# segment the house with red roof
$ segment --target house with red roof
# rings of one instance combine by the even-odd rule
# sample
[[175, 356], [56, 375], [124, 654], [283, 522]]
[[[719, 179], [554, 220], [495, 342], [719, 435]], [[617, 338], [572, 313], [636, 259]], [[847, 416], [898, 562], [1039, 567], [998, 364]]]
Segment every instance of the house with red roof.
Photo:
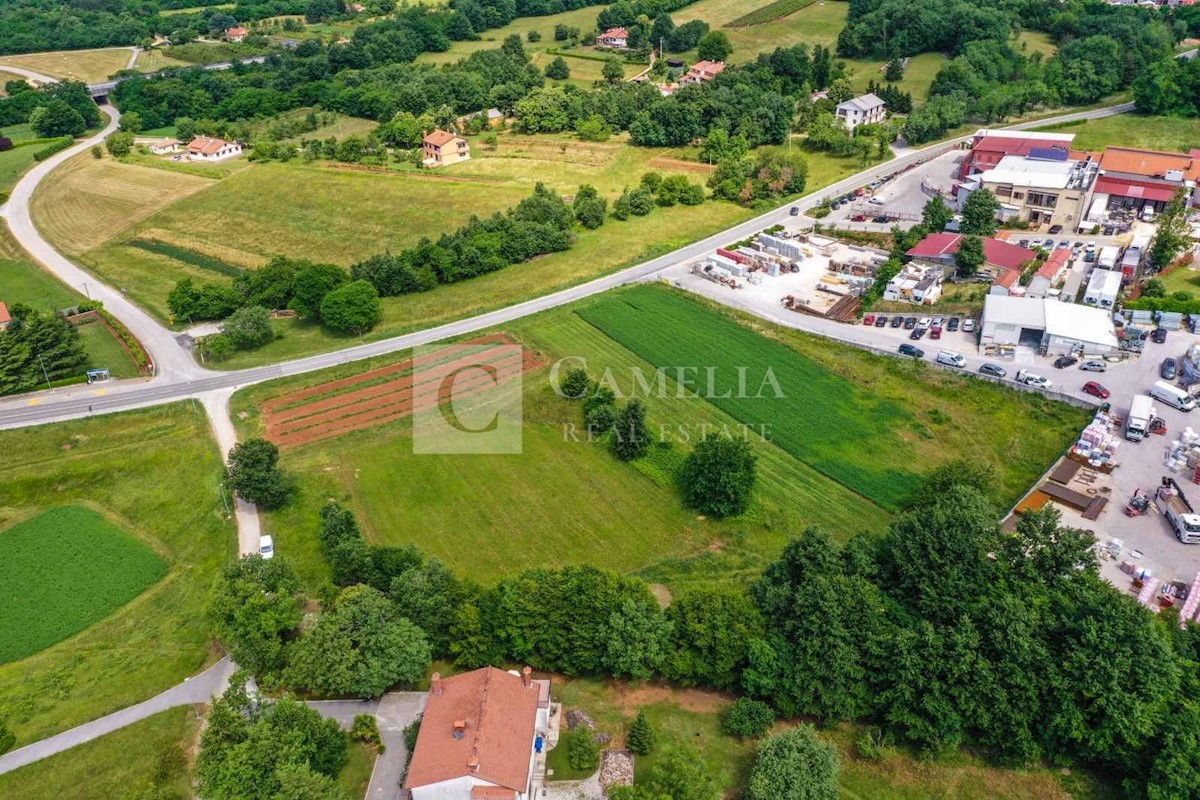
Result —
[[1039, 269], [1035, 272], [1026, 288], [1026, 296], [1034, 298], [1043, 298], [1049, 295], [1051, 288], [1062, 280], [1069, 268], [1071, 257], [1071, 250], [1063, 248], [1056, 248]]
[[599, 46], [621, 49], [627, 48], [628, 42], [628, 32], [626, 28], [622, 27], [615, 27], [607, 30], [596, 38], [596, 42]]
[[993, 283], [989, 291], [990, 295], [1021, 296], [1025, 294], [1025, 289], [1019, 283], [1021, 272], [1017, 270], [1003, 270]]
[[241, 42], [248, 36], [248, 31], [245, 27], [239, 26], [228, 28], [225, 32], [226, 37], [230, 42], [237, 43]]
[[243, 149], [241, 143], [228, 141], [219, 138], [206, 136], [197, 136], [190, 141], [185, 149], [189, 160], [214, 163], [240, 155]]
[[[988, 237], [981, 237], [986, 264], [976, 273], [982, 276], [998, 277], [1003, 271], [1016, 270], [1019, 274], [1023, 267], [1038, 256], [1034, 251], [1008, 242]], [[907, 252], [908, 256], [925, 263], [939, 265], [948, 269], [956, 269], [955, 256], [964, 237], [961, 233], [931, 233]]]
[[6, 305], [3, 301], [0, 301], [0, 332], [5, 331], [11, 322], [11, 316]]
[[681, 77], [679, 82], [681, 85], [698, 84], [712, 80], [726, 68], [724, 61], [711, 61], [705, 60], [696, 63], [691, 66], [686, 74]]
[[449, 165], [470, 159], [470, 150], [468, 140], [454, 133], [438, 129], [423, 135], [422, 150], [424, 167], [433, 168]]
[[434, 673], [404, 786], [415, 800], [531, 800], [538, 794], [545, 769], [545, 752], [553, 744], [557, 734], [557, 714], [552, 715], [549, 680], [533, 680], [528, 666], [520, 673], [487, 667], [447, 678]]
[[1148, 206], [1157, 214], [1178, 192], [1183, 191], [1190, 205], [1195, 201], [1195, 188], [1200, 175], [1200, 149], [1191, 149], [1188, 154], [1109, 146], [1100, 157], [1100, 174], [1094, 190], [1094, 203], [1103, 202], [1102, 208], [1140, 211]]

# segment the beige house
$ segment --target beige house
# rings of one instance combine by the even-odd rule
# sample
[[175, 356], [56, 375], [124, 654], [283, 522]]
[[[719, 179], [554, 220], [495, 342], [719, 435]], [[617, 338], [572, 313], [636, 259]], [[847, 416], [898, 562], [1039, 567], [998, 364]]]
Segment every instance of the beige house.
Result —
[[240, 43], [248, 36], [248, 30], [244, 27], [239, 26], [230, 28], [225, 31], [226, 37], [231, 43]]
[[198, 136], [189, 142], [187, 146], [187, 155], [189, 160], [213, 163], [225, 160], [242, 154], [242, 144], [235, 142], [231, 142], [214, 137]]
[[727, 67], [723, 61], [711, 61], [705, 60], [693, 64], [687, 73], [681, 77], [679, 83], [684, 85], [705, 83], [713, 79]]
[[977, 181], [980, 188], [988, 188], [1001, 204], [1000, 217], [1003, 221], [1019, 220], [1036, 226], [1058, 224], [1073, 231], [1083, 219], [1092, 188], [1099, 169], [1090, 156], [1071, 158], [1061, 150], [1034, 150], [1028, 155], [1006, 155], [991, 169], [974, 176], [970, 181]]
[[180, 142], [175, 139], [168, 138], [151, 144], [149, 147], [151, 153], [157, 155], [167, 155], [181, 152], [183, 148]]
[[470, 159], [469, 143], [462, 137], [450, 132], [438, 129], [424, 135], [423, 140], [423, 165], [428, 168], [435, 168], [449, 165]]

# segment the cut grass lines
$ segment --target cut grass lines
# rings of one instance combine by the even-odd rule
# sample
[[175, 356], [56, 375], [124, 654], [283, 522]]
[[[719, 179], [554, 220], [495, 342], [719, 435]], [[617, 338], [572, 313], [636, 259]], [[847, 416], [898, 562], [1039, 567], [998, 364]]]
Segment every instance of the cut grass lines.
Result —
[[87, 507], [66, 506], [46, 511], [31, 519], [0, 532], [0, 663], [7, 663], [38, 652], [103, 619], [166, 575], [167, 563], [149, 547]]
[[114, 48], [44, 52], [0, 57], [0, 69], [7, 65], [23, 68], [54, 78], [76, 80], [88, 83], [98, 83], [107, 80], [110, 75], [127, 67], [133, 54], [131, 48]]
[[723, 27], [730, 28], [742, 28], [767, 23], [782, 18], [813, 4], [817, 0], [777, 0], [727, 23]]
[[126, 243], [127, 246], [175, 260], [191, 266], [210, 271], [232, 278], [244, 274], [244, 269], [227, 263], [217, 258], [203, 254], [187, 248], [150, 239], [132, 239]]

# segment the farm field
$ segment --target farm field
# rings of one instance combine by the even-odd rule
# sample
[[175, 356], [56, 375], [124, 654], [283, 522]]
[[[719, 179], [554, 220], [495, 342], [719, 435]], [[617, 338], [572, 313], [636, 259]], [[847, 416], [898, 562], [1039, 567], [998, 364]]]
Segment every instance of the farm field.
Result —
[[[846, 724], [821, 730], [821, 735], [838, 746], [841, 763], [840, 792], [841, 800], [1116, 800], [1123, 796], [1118, 786], [1084, 773], [1067, 774], [1048, 768], [1010, 769], [990, 766], [968, 753], [934, 760], [922, 759], [902, 749], [895, 749], [878, 761], [859, 758], [853, 744], [861, 729]], [[644, 710], [659, 740], [650, 757], [637, 757], [635, 773], [643, 776], [668, 745], [695, 746], [726, 796], [735, 796], [747, 777], [753, 763], [754, 743], [733, 738], [720, 732], [719, 715], [732, 701], [727, 696], [700, 690], [587, 679], [554, 678], [554, 698], [567, 709], [582, 708], [595, 719], [598, 730], [612, 735], [615, 742], [621, 742], [637, 710]], [[787, 723], [779, 723], [775, 731], [785, 730]]]
[[219, 492], [222, 465], [203, 413], [186, 404], [0, 433], [0, 448], [6, 456], [0, 468], [0, 531], [56, 506], [86, 504], [164, 558], [169, 566], [167, 576], [115, 612], [68, 639], [22, 659], [0, 665], [0, 713], [21, 746], [148, 698], [193, 674], [215, 659], [201, 609], [218, 568], [234, 555], [236, 537]]
[[168, 54], [169, 50], [157, 48], [139, 50], [134, 67], [137, 71], [148, 73], [174, 67], [183, 67], [192, 66], [188, 62], [173, 58]]
[[115, 798], [156, 797], [186, 797], [191, 795], [186, 756], [198, 736], [198, 715], [191, 706], [168, 710], [84, 744], [0, 776], [0, 796], [25, 800], [58, 800], [69, 797], [75, 800], [111, 800]]
[[1069, 125], [1053, 126], [1043, 129], [1075, 134], [1073, 147], [1086, 150], [1101, 150], [1110, 145], [1115, 145], [1185, 153], [1200, 144], [1200, 120], [1191, 118], [1121, 114]]
[[19, 67], [55, 78], [77, 80], [87, 83], [97, 83], [108, 79], [110, 75], [127, 67], [133, 54], [129, 47], [84, 50], [59, 51], [0, 56], [0, 70], [6, 65]]
[[81, 506], [63, 506], [45, 511], [0, 532], [0, 663], [8, 663], [43, 650], [111, 614], [165, 576], [168, 564], [147, 545], [117, 527], [94, 510]]
[[[422, 53], [417, 59], [417, 63], [451, 63], [478, 51], [498, 48], [507, 36], [515, 34], [519, 36], [527, 53], [534, 56], [536, 63], [543, 67], [552, 57], [544, 58], [545, 50], [561, 47], [563, 43], [554, 41], [553, 32], [556, 24], [565, 24], [572, 27], [578, 27], [582, 33], [595, 29], [595, 21], [601, 6], [590, 6], [552, 15], [517, 18], [507, 25], [483, 32], [479, 41], [453, 41], [448, 51], [440, 53]], [[528, 42], [525, 35], [532, 30], [538, 31], [543, 36], [539, 42]], [[543, 58], [539, 60], [538, 54], [542, 54]]]
[[[655, 311], [651, 331], [679, 345], [678, 324], [691, 324], [689, 352], [703, 365], [723, 363], [731, 349], [760, 365], [768, 356], [777, 375], [800, 373], [813, 383], [781, 402], [764, 399], [764, 405], [788, 426], [792, 408], [819, 408], [829, 424], [811, 450], [787, 446], [773, 427], [768, 441], [751, 440], [759, 458], [760, 482], [752, 508], [738, 520], [700, 520], [680, 506], [674, 480], [683, 457], [702, 429], [738, 431], [741, 420], [719, 403], [670, 390], [646, 400], [650, 427], [664, 441], [633, 465], [616, 462], [602, 447], [572, 437], [580, 422], [579, 406], [552, 394], [548, 366], [525, 376], [523, 450], [520, 456], [466, 455], [432, 457], [413, 455], [409, 417], [284, 451], [283, 464], [300, 477], [298, 502], [265, 518], [281, 549], [297, 560], [306, 582], [320, 581], [325, 573], [316, 538], [317, 510], [330, 497], [354, 507], [371, 541], [395, 545], [414, 543], [465, 574], [476, 574], [481, 557], [490, 565], [487, 581], [533, 565], [587, 562], [676, 586], [694, 580], [731, 580], [754, 574], [785, 543], [788, 533], [819, 523], [841, 540], [859, 531], [881, 531], [897, 501], [897, 490], [870, 483], [883, 475], [905, 488], [936, 463], [960, 454], [981, 455], [1001, 471], [996, 500], [1009, 503], [1056, 457], [1084, 421], [1082, 412], [954, 376], [915, 370], [908, 364], [843, 348], [774, 328], [762, 339], [726, 315], [659, 287], [636, 287], [516, 322], [503, 331], [550, 363], [565, 356], [583, 357], [596, 376], [609, 369], [626, 392], [634, 386], [633, 369], [652, 377], [655, 367], [588, 321], [630, 302]], [[273, 398], [401, 361], [398, 356], [251, 387], [234, 395], [234, 411], [243, 435], [261, 434], [266, 429], [262, 406]], [[829, 442], [849, 429], [875, 436], [836, 462]], [[828, 397], [835, 396], [865, 420], [828, 408]], [[969, 415], [985, 419], [981, 426], [958, 423]], [[679, 311], [680, 303], [695, 309], [690, 317]]]

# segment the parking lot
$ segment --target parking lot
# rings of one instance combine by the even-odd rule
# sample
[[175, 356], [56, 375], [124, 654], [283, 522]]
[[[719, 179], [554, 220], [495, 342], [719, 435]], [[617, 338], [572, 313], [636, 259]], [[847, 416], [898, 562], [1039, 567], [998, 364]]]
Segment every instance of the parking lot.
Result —
[[[1183, 488], [1186, 497], [1200, 509], [1200, 487], [1192, 483], [1187, 469], [1173, 474], [1164, 465], [1170, 444], [1189, 425], [1200, 431], [1200, 412], [1182, 412], [1155, 401], [1158, 416], [1166, 422], [1166, 435], [1152, 435], [1140, 442], [1121, 441], [1115, 456], [1116, 467], [1110, 475], [1100, 476], [1093, 487], [1110, 499], [1097, 521], [1083, 520], [1079, 513], [1063, 507], [1064, 523], [1092, 531], [1101, 543], [1120, 538], [1125, 543], [1120, 559], [1103, 562], [1102, 573], [1117, 586], [1128, 589], [1132, 578], [1117, 568], [1122, 559], [1134, 558], [1137, 564], [1150, 568], [1158, 579], [1182, 581], [1190, 585], [1200, 569], [1200, 546], [1180, 544], [1153, 505], [1147, 515], [1130, 518], [1123, 511], [1135, 488], [1151, 495], [1165, 474], [1175, 478]], [[924, 352], [924, 360], [933, 361], [942, 349], [964, 355], [964, 372], [977, 373], [981, 365], [990, 361], [979, 354], [974, 333], [943, 331], [941, 339], [910, 340], [910, 329], [842, 323], [788, 310], [780, 306], [778, 292], [731, 289], [691, 274], [688, 265], [677, 265], [655, 276], [686, 289], [773, 322], [853, 344], [893, 353], [904, 343], [914, 344]], [[1053, 381], [1052, 389], [1094, 405], [1101, 401], [1082, 392], [1085, 383], [1095, 380], [1108, 390], [1112, 413], [1124, 419], [1134, 396], [1145, 393], [1159, 377], [1159, 368], [1164, 357], [1179, 358], [1198, 337], [1183, 331], [1172, 331], [1163, 345], [1148, 341], [1143, 354], [1109, 366], [1105, 373], [1085, 372], [1074, 366], [1056, 370], [1051, 358], [1039, 356], [1029, 349], [1019, 349], [1013, 362], [999, 362], [1011, 383], [1019, 369], [1027, 368]], [[904, 316], [933, 316], [916, 306]]]
[[[864, 187], [864, 194], [854, 202], [849, 202], [831, 212], [823, 221], [843, 229], [873, 231], [887, 231], [896, 223], [907, 229], [919, 222], [924, 207], [932, 195], [926, 188], [951, 192], [958, 172], [966, 151], [953, 149], [879, 184], [874, 190]], [[889, 216], [886, 222], [873, 222], [876, 216]], [[865, 215], [865, 220], [854, 219]]]

